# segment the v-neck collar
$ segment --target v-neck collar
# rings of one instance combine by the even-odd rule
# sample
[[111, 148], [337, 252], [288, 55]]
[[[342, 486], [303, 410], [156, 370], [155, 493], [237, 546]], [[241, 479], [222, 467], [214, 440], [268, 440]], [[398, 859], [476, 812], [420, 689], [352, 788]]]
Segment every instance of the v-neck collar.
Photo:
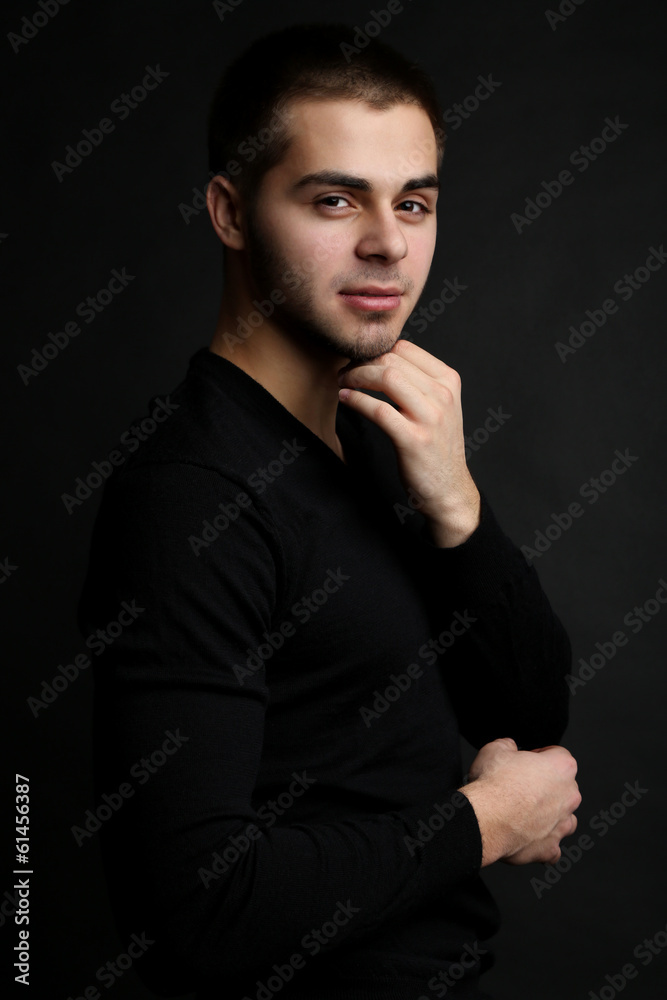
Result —
[[272, 422], [279, 418], [284, 422], [292, 424], [301, 437], [306, 439], [323, 454], [327, 454], [342, 469], [350, 473], [358, 467], [360, 456], [359, 436], [364, 433], [359, 414], [346, 408], [345, 404], [339, 403], [336, 415], [336, 432], [343, 448], [345, 462], [338, 456], [335, 451], [289, 410], [259, 382], [243, 369], [227, 358], [212, 351], [207, 347], [202, 347], [192, 356], [190, 364], [210, 375], [216, 382], [219, 388], [223, 388], [216, 376], [224, 370], [246, 388], [248, 400]]

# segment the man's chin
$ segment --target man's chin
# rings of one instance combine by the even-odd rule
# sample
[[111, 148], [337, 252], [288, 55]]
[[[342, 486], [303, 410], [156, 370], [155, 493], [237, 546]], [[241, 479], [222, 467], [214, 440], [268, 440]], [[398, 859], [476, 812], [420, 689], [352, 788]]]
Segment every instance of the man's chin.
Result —
[[352, 335], [350, 349], [356, 352], [359, 356], [363, 355], [369, 360], [389, 352], [400, 337], [402, 332], [402, 327], [393, 322], [388, 324], [385, 313], [369, 314], [369, 320], [372, 315], [379, 317], [378, 327], [371, 329], [365, 326]]
[[370, 361], [390, 351], [402, 333], [402, 326], [395, 317], [389, 318], [384, 310], [358, 317], [352, 323], [349, 316], [329, 315], [330, 316], [312, 315], [307, 317], [293, 315], [284, 317], [285, 326], [293, 335], [298, 337], [309, 350], [326, 355], [334, 355], [337, 361], [341, 358], [341, 364], [347, 361], [352, 361], [360, 363]]
[[358, 363], [370, 362], [390, 352], [396, 342], [398, 337], [389, 342], [378, 344], [368, 344], [358, 343], [341, 349], [339, 356], [351, 362]]

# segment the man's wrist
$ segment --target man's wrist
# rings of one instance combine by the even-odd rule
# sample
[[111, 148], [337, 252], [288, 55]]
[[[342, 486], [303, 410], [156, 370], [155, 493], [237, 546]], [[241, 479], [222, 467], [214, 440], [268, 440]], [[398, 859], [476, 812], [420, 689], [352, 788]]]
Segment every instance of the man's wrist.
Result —
[[485, 781], [478, 779], [458, 789], [463, 794], [468, 798], [474, 810], [480, 830], [482, 845], [482, 858], [481, 867], [485, 867], [498, 861], [509, 852], [508, 840], [509, 832], [503, 819], [496, 798], [495, 790]]
[[462, 544], [469, 539], [480, 524], [481, 516], [481, 500], [479, 491], [475, 488], [466, 499], [455, 505], [441, 508], [436, 515], [424, 515], [429, 534], [434, 545], [440, 548], [452, 548]]

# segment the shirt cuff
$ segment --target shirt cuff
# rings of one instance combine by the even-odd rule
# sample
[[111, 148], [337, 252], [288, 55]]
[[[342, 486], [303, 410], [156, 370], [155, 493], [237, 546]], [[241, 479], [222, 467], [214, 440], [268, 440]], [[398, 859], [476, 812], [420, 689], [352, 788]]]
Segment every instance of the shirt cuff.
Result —
[[530, 568], [520, 550], [502, 530], [484, 494], [480, 490], [480, 523], [469, 537], [459, 545], [449, 548], [434, 545], [426, 522], [421, 528], [420, 532], [430, 563], [438, 575], [437, 579], [446, 581], [456, 588], [457, 601], [477, 606], [493, 599], [501, 588], [517, 575], [525, 574]]
[[444, 795], [441, 802], [411, 807], [400, 812], [407, 831], [404, 840], [407, 851], [413, 856], [418, 867], [418, 880], [426, 892], [432, 891], [439, 895], [445, 886], [458, 882], [478, 873], [481, 867], [483, 850], [481, 832], [477, 818], [470, 800], [461, 791], [454, 791]]

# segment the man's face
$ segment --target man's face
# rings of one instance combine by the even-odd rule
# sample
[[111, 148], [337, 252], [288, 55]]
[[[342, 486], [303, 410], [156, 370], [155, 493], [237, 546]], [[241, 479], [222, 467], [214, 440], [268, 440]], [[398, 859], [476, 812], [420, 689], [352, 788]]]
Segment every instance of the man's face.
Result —
[[415, 105], [398, 105], [380, 112], [363, 103], [345, 101], [301, 101], [292, 106], [292, 140], [284, 159], [265, 174], [246, 221], [247, 261], [254, 294], [267, 298], [275, 290], [283, 291], [286, 301], [277, 308], [273, 319], [286, 330], [301, 337], [308, 345], [354, 361], [366, 361], [392, 349], [424, 288], [434, 252], [436, 236], [437, 164], [435, 135], [427, 114]]

